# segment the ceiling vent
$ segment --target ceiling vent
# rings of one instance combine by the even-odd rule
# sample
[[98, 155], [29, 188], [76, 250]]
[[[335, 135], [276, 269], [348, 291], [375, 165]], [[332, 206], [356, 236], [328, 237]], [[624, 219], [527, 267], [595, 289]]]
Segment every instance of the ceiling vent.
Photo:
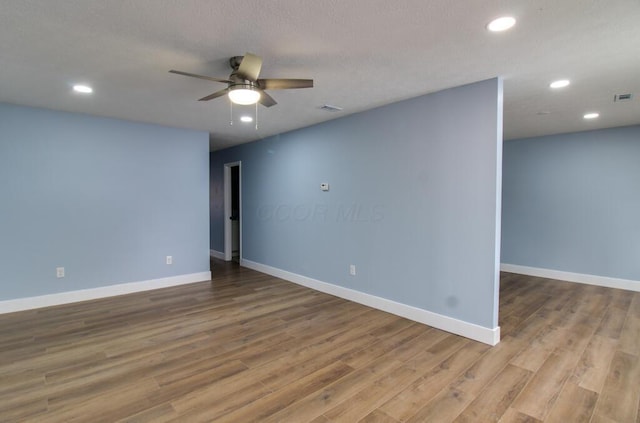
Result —
[[615, 95], [614, 96], [614, 102], [620, 102], [629, 101], [633, 98], [632, 94], [617, 94]]
[[343, 110], [343, 108], [341, 107], [326, 104], [322, 106], [321, 105], [320, 109], [331, 112], [338, 112]]

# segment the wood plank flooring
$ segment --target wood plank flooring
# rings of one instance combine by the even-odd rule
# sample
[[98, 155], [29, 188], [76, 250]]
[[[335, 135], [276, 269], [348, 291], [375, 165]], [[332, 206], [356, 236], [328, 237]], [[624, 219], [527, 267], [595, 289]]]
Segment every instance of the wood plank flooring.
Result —
[[0, 315], [0, 422], [303, 422], [617, 422], [640, 423], [640, 293], [506, 274], [501, 277], [500, 316], [502, 343], [492, 347], [223, 262], [214, 261], [214, 281], [50, 308]]

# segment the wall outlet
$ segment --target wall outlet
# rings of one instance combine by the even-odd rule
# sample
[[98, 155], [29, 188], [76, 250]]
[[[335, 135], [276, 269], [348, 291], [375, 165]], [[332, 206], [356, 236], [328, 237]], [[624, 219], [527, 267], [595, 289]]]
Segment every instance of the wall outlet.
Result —
[[172, 257], [173, 256], [166, 256], [166, 264], [168, 265], [172, 265], [173, 260]]
[[65, 268], [63, 267], [57, 267], [56, 270], [56, 274], [57, 278], [61, 278], [65, 277]]
[[356, 274], [356, 266], [352, 264], [349, 267], [349, 273], [351, 276], [355, 276]]

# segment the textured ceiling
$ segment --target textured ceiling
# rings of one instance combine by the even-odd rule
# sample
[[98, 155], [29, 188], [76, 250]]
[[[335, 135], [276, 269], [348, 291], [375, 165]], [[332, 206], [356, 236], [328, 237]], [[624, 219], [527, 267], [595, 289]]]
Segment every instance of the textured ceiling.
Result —
[[[405, 0], [399, 1], [377, 0], [232, 0], [1, 0], [0, 5], [0, 101], [209, 131], [213, 150], [253, 140], [431, 92], [497, 76], [504, 77], [505, 109], [504, 134], [507, 139], [640, 123], [640, 2], [636, 0]], [[229, 76], [228, 58], [248, 51], [264, 57], [261, 78], [314, 78], [316, 87], [310, 89], [269, 92], [280, 103], [272, 108], [258, 108], [259, 128], [237, 122], [229, 126], [230, 112], [226, 97], [202, 103], [195, 100], [225, 87], [221, 84], [167, 73], [171, 69], [222, 77]], [[504, 33], [489, 33], [484, 27], [492, 18], [507, 14], [518, 18], [517, 26]], [[69, 88], [80, 81], [91, 84], [96, 92], [90, 96], [74, 95]], [[570, 78], [573, 84], [560, 91], [552, 91], [547, 84], [558, 78]], [[635, 93], [633, 101], [613, 103], [614, 93]], [[343, 112], [329, 112], [319, 109], [324, 103], [344, 107]], [[590, 121], [581, 119], [587, 111], [600, 111], [600, 118]], [[233, 111], [255, 113], [253, 106]]]

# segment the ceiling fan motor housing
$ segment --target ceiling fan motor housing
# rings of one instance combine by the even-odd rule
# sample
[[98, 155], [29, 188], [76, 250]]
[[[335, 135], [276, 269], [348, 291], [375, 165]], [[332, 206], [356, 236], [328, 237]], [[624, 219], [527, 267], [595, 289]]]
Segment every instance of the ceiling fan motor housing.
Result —
[[237, 70], [240, 65], [240, 64], [242, 61], [244, 56], [234, 56], [229, 59], [229, 63], [232, 69]]

